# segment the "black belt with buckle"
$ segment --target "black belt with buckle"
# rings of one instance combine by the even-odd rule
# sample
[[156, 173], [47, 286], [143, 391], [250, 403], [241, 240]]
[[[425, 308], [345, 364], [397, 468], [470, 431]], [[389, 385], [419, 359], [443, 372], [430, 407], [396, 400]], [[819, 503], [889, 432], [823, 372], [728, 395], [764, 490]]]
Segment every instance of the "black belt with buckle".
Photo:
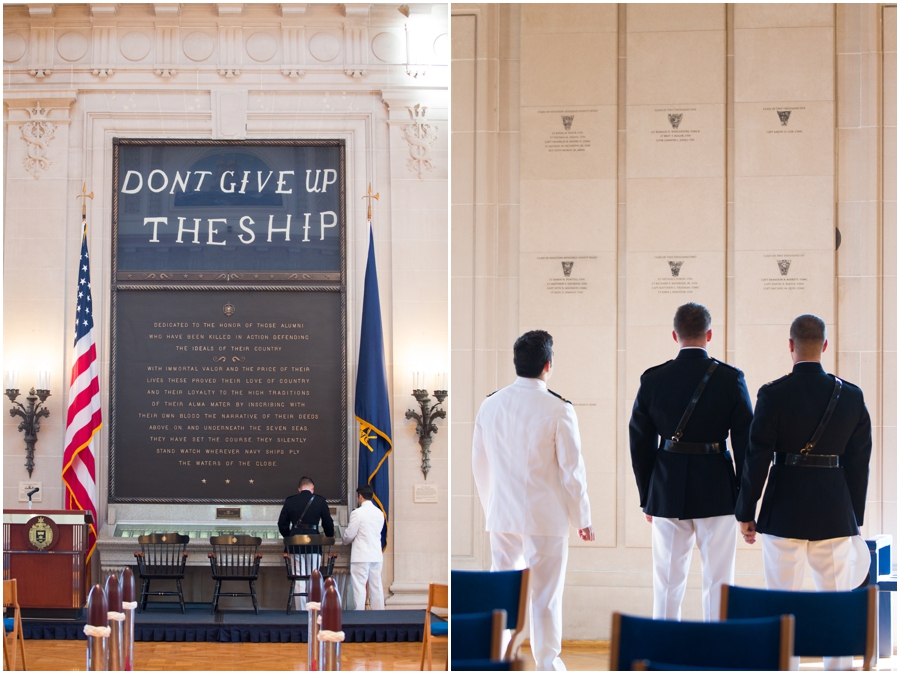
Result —
[[774, 465], [780, 465], [798, 467], [840, 468], [840, 455], [802, 454], [775, 452], [773, 461]]
[[701, 455], [714, 454], [721, 454], [723, 443], [701, 443], [677, 441], [666, 439], [662, 448], [666, 451], [676, 453]]

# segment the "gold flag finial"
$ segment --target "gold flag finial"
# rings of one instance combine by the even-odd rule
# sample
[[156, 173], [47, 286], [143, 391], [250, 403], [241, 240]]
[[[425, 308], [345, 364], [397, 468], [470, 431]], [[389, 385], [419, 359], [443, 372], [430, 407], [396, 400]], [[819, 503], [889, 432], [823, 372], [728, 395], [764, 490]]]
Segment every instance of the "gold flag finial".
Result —
[[380, 195], [379, 193], [372, 194], [372, 187], [371, 182], [368, 186], [368, 190], [366, 195], [361, 198], [368, 199], [367, 206], [367, 218], [370, 222], [372, 218], [372, 199], [378, 200]]
[[77, 196], [76, 195], [76, 199], [82, 199], [82, 217], [84, 221], [86, 218], [86, 199], [89, 198], [94, 199], [94, 193], [87, 194], [86, 189], [86, 182], [83, 186], [82, 194]]

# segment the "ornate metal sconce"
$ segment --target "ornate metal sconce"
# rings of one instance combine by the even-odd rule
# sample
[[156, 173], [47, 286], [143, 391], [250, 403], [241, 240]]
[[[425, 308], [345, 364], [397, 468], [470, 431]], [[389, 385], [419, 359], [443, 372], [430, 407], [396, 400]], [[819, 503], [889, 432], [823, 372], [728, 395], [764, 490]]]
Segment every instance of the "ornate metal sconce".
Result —
[[430, 468], [430, 449], [433, 439], [433, 434], [437, 432], [438, 428], [434, 421], [439, 418], [446, 418], [446, 411], [437, 407], [448, 397], [448, 390], [435, 390], [433, 394], [438, 402], [432, 405], [427, 389], [421, 388], [415, 388], [412, 394], [416, 399], [422, 413], [407, 409], [405, 415], [407, 419], [415, 419], [417, 423], [416, 432], [418, 433], [422, 456], [422, 464], [421, 469], [426, 479]]
[[19, 416], [23, 418], [17, 429], [25, 432], [26, 454], [26, 468], [30, 478], [34, 467], [34, 457], [35, 445], [40, 427], [40, 418], [49, 416], [49, 409], [42, 407], [50, 393], [49, 389], [39, 389], [31, 388], [29, 394], [26, 398], [28, 402], [27, 408], [15, 400], [19, 394], [19, 388], [7, 388], [5, 392], [15, 407], [10, 409], [10, 417]]

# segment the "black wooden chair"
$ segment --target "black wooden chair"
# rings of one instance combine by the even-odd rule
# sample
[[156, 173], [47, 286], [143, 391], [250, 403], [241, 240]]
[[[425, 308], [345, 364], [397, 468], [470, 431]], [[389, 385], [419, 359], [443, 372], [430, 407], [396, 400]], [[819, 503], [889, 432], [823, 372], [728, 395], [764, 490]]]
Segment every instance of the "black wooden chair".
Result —
[[[209, 538], [214, 551], [208, 554], [213, 578], [216, 582], [215, 592], [211, 612], [215, 613], [218, 609], [219, 596], [240, 597], [251, 596], [255, 612], [258, 616], [259, 611], [254, 582], [258, 579], [260, 562], [263, 556], [258, 551], [262, 538], [244, 535], [223, 535]], [[249, 583], [250, 592], [239, 593], [235, 592], [227, 593], [221, 591], [222, 581], [241, 581]]]
[[309, 584], [304, 582], [304, 591], [295, 592], [297, 581], [309, 581], [313, 569], [319, 568], [323, 579], [332, 576], [335, 558], [331, 553], [335, 538], [316, 535], [296, 535], [284, 539], [287, 550], [283, 554], [284, 561], [290, 586], [289, 594], [287, 602], [287, 615], [291, 613], [294, 597], [300, 596], [304, 597], [308, 596]]
[[[146, 611], [148, 596], [178, 596], [182, 613], [185, 612], [184, 600], [181, 582], [185, 575], [185, 568], [188, 555], [185, 549], [191, 537], [175, 533], [159, 533], [139, 536], [138, 540], [142, 551], [134, 553], [138, 567], [138, 574], [142, 581], [140, 605], [142, 611]], [[150, 580], [174, 580], [178, 591], [163, 591], [149, 592]], [[159, 602], [170, 604], [175, 602]]]

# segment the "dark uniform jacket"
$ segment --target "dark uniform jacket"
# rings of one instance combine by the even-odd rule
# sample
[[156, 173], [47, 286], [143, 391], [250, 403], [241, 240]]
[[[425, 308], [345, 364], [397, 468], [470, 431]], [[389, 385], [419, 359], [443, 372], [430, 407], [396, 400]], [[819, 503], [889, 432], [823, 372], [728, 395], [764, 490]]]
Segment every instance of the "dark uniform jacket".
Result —
[[[697, 348], [684, 348], [675, 359], [648, 370], [642, 376], [629, 427], [632, 463], [644, 512], [649, 515], [675, 519], [695, 519], [733, 514], [752, 420], [752, 407], [743, 374], [739, 369], [720, 362], [707, 384], [684, 430], [681, 442], [721, 443], [722, 453], [705, 455], [674, 453], [662, 449], [664, 441], [672, 437], [698, 385], [712, 362], [705, 350]], [[735, 463], [724, 448], [730, 430]]]
[[[314, 494], [307, 489], [286, 498], [278, 522], [278, 527], [282, 537], [287, 537], [300, 534], [309, 535], [322, 535], [330, 537], [334, 537], [334, 526], [326, 500], [323, 496]], [[318, 530], [317, 526], [321, 520], [322, 530]], [[313, 502], [306, 508], [311, 498]], [[299, 551], [291, 549], [292, 553]], [[303, 513], [302, 521], [299, 519]], [[300, 551], [305, 553], [305, 549]]]
[[748, 522], [755, 519], [756, 505], [768, 477], [757, 525], [758, 532], [780, 537], [810, 540], [819, 540], [856, 535], [863, 520], [868, 477], [868, 466], [872, 445], [870, 420], [860, 388], [845, 381], [831, 419], [812, 454], [840, 455], [841, 468], [830, 468], [771, 465], [774, 452], [798, 454], [809, 441], [823, 418], [835, 386], [834, 376], [826, 374], [819, 362], [802, 362], [794, 365], [792, 373], [761, 387], [758, 395], [736, 516], [739, 521]]

